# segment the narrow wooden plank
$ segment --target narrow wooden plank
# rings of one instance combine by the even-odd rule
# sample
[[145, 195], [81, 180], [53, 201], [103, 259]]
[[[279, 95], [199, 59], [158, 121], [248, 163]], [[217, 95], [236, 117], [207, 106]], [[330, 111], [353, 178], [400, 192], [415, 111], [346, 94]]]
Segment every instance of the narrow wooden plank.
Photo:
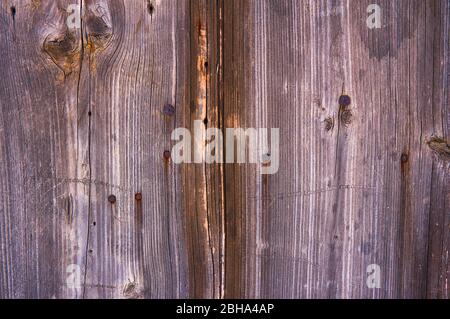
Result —
[[0, 262], [1, 266], [0, 285], [0, 297], [5, 298], [26, 298], [81, 297], [81, 288], [76, 286], [70, 287], [65, 283], [69, 276], [84, 276], [84, 252], [86, 244], [86, 225], [89, 201], [88, 184], [89, 179], [87, 138], [88, 134], [87, 109], [79, 103], [80, 45], [79, 31], [67, 29], [66, 20], [69, 14], [66, 9], [72, 1], [32, 2], [25, 1], [2, 1], [0, 12], [0, 51], [2, 55], [0, 89], [0, 178], [1, 182], [0, 203]]
[[[85, 285], [85, 298], [181, 298], [189, 296], [188, 266], [185, 252], [189, 244], [186, 239], [185, 224], [183, 173], [180, 166], [175, 166], [163, 154], [171, 149], [171, 131], [182, 122], [178, 119], [186, 107], [189, 55], [187, 3], [174, 1], [86, 1], [86, 12], [83, 21], [85, 29], [85, 60], [89, 69], [89, 108], [92, 113], [90, 120], [90, 147], [92, 174], [91, 205], [89, 224], [89, 246], [87, 252], [87, 275]], [[174, 115], [164, 114], [164, 106], [170, 104], [177, 110]]]
[[[207, 1], [207, 61], [204, 62], [203, 66], [206, 73], [207, 87], [207, 110], [205, 120], [205, 128], [211, 130], [220, 129], [222, 134], [222, 141], [218, 137], [214, 135], [215, 147], [214, 154], [219, 155], [220, 151], [219, 147], [222, 147], [222, 155], [224, 155], [223, 136], [224, 122], [223, 113], [223, 20], [224, 0]], [[219, 163], [206, 164], [208, 216], [209, 242], [212, 255], [212, 265], [214, 293], [206, 297], [220, 298], [224, 298], [225, 286], [225, 221], [224, 176], [223, 178], [224, 168], [223, 163]], [[207, 142], [212, 142], [209, 138]], [[208, 153], [207, 149], [204, 153]]]
[[196, 140], [196, 122], [204, 131], [204, 135], [209, 127], [217, 128], [221, 120], [221, 116], [219, 112], [220, 100], [220, 70], [221, 66], [220, 53], [220, 19], [221, 1], [198, 0], [189, 2], [190, 25], [189, 23], [190, 49], [189, 90], [189, 99], [183, 108], [184, 112], [181, 127], [186, 127], [192, 134], [192, 164], [183, 164], [183, 171], [184, 207], [186, 216], [185, 223], [187, 234], [187, 243], [190, 296], [194, 298], [218, 298], [222, 296], [224, 258], [223, 245], [224, 235], [222, 181], [222, 165], [216, 164], [196, 163], [194, 154], [197, 150], [202, 157], [206, 155], [206, 143], [202, 140]]
[[[224, 1], [223, 19], [223, 128], [254, 127], [255, 106], [253, 102], [250, 88], [251, 82], [244, 81], [251, 76], [252, 65], [250, 53], [252, 52], [252, 25], [245, 21], [252, 21], [253, 15], [248, 1]], [[245, 264], [246, 256], [251, 256], [253, 250], [247, 251], [247, 238], [252, 242], [255, 235], [253, 226], [247, 227], [248, 221], [254, 219], [254, 209], [247, 207], [245, 198], [254, 188], [251, 177], [255, 175], [255, 169], [245, 164], [238, 165], [229, 163], [224, 165], [225, 244], [225, 279], [224, 294], [225, 298], [233, 298], [246, 296], [253, 297], [244, 290], [247, 279], [255, 283], [253, 276], [259, 275], [248, 272]]]

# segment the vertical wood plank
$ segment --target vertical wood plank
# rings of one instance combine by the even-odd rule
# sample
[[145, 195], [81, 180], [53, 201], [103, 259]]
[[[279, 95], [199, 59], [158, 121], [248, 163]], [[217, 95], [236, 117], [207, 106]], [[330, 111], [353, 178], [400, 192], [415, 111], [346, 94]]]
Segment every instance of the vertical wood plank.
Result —
[[[1, 6], [0, 50], [4, 59], [0, 67], [3, 76], [0, 82], [0, 157], [1, 203], [0, 214], [1, 234], [0, 239], [1, 259], [0, 296], [7, 298], [42, 298], [65, 297], [76, 298], [82, 296], [80, 287], [68, 288], [65, 279], [77, 270], [81, 277], [84, 272], [84, 251], [86, 244], [86, 227], [89, 200], [88, 185], [89, 178], [87, 137], [88, 133], [87, 110], [80, 102], [80, 40], [79, 31], [67, 29], [66, 22], [68, 1], [37, 2], [21, 1], [2, 1]], [[70, 264], [80, 268], [70, 268]]]
[[[86, 60], [89, 70], [89, 108], [91, 112], [90, 129], [92, 174], [91, 207], [89, 222], [89, 246], [86, 252], [88, 269], [85, 288], [85, 298], [174, 298], [187, 297], [189, 292], [187, 264], [185, 250], [188, 245], [184, 231], [183, 186], [182, 172], [179, 166], [173, 166], [163, 153], [171, 148], [170, 133], [180, 122], [178, 118], [185, 108], [188, 58], [188, 38], [184, 30], [188, 27], [187, 4], [174, 1], [86, 1], [86, 10], [84, 19]], [[164, 107], [168, 103], [176, 108], [175, 116], [164, 115]], [[116, 199], [112, 202], [107, 199], [112, 195]]]

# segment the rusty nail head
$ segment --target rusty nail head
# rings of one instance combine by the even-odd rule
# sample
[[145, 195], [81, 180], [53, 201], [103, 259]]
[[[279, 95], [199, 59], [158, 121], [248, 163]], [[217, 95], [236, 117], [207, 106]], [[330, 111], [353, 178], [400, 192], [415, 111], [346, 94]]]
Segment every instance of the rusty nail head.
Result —
[[166, 160], [170, 159], [171, 155], [170, 151], [166, 150], [165, 150], [163, 154], [163, 156]]
[[142, 194], [140, 193], [136, 193], [135, 195], [135, 199], [139, 201], [142, 200]]
[[165, 104], [163, 108], [163, 113], [168, 116], [173, 116], [175, 113], [175, 107], [173, 105], [169, 104]]
[[112, 204], [114, 204], [116, 201], [116, 196], [114, 195], [109, 195], [108, 197], [108, 201]]
[[345, 107], [350, 105], [351, 103], [351, 98], [347, 95], [341, 95], [339, 98], [339, 105]]
[[404, 153], [401, 155], [401, 161], [402, 163], [406, 163], [408, 160], [408, 155]]

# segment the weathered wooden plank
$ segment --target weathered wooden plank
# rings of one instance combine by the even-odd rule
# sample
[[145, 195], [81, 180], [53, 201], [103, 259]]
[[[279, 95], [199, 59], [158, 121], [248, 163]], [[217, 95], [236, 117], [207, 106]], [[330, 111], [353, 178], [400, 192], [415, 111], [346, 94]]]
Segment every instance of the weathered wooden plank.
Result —
[[[28, 1], [2, 1], [0, 9], [0, 51], [5, 62], [0, 65], [0, 171], [0, 298], [220, 298], [224, 297], [269, 298], [448, 298], [450, 218], [448, 77], [450, 4], [444, 0], [380, 0], [382, 27], [370, 30], [366, 24], [368, 0], [282, 0], [140, 0]], [[280, 169], [275, 175], [261, 175], [261, 164], [175, 164], [170, 157], [172, 130], [185, 126], [193, 135], [196, 121], [202, 121], [201, 128], [280, 128]], [[376, 289], [367, 286], [369, 264], [380, 268], [381, 285]], [[68, 5], [80, 9], [82, 20], [79, 27], [67, 27]], [[204, 141], [194, 141], [191, 148], [207, 153]], [[350, 96], [350, 106], [338, 105], [341, 94]]]
[[[85, 59], [89, 69], [89, 108], [92, 113], [90, 120], [90, 149], [92, 174], [91, 207], [89, 225], [89, 240], [85, 297], [166, 298], [188, 297], [188, 270], [185, 254], [187, 243], [184, 231], [185, 223], [182, 202], [183, 187], [180, 167], [171, 165], [164, 155], [164, 150], [170, 150], [170, 133], [180, 121], [175, 118], [182, 113], [187, 94], [186, 85], [189, 56], [185, 54], [189, 44], [186, 30], [188, 23], [186, 2], [166, 1], [157, 2], [143, 1], [119, 2], [115, 1], [86, 1], [85, 26]], [[176, 117], [163, 114], [166, 103], [176, 107]], [[115, 202], [107, 201], [110, 195], [115, 195]]]
[[[209, 167], [204, 163], [183, 164], [184, 176], [184, 197], [186, 218], [185, 223], [187, 233], [189, 269], [190, 296], [194, 298], [220, 298], [221, 284], [220, 239], [221, 225], [220, 208], [215, 205], [220, 202], [220, 193], [216, 192], [218, 186], [214, 174], [219, 171], [214, 167]], [[190, 27], [189, 32], [190, 42], [189, 99], [184, 106], [183, 123], [182, 127], [188, 128], [192, 135], [192, 154], [197, 148], [199, 153], [205, 154], [205, 146], [201, 141], [194, 141], [195, 127], [195, 120], [207, 129], [209, 119], [215, 124], [216, 119], [214, 115], [214, 91], [211, 90], [213, 78], [212, 74], [215, 70], [216, 62], [212, 57], [216, 43], [210, 42], [211, 22], [208, 18], [214, 8], [211, 1], [199, 0], [201, 1], [189, 1]], [[220, 174], [217, 179], [220, 181]]]
[[[248, 1], [224, 1], [223, 32], [223, 120], [224, 128], [243, 127], [254, 127], [255, 105], [253, 98], [249, 93], [252, 82], [246, 82], [247, 77], [251, 75], [253, 64], [251, 60], [252, 38], [253, 27], [251, 23], [253, 16]], [[225, 297], [230, 298], [244, 296], [253, 296], [244, 292], [245, 282], [248, 280], [259, 286], [253, 277], [259, 275], [246, 271], [245, 256], [251, 256], [255, 251], [247, 250], [247, 237], [250, 242], [257, 240], [254, 228], [246, 226], [249, 222], [254, 224], [254, 210], [247, 207], [245, 198], [255, 187], [252, 183], [255, 177], [255, 168], [245, 164], [224, 164], [225, 218]], [[260, 269], [254, 269], [257, 273]]]
[[66, 279], [74, 269], [67, 266], [84, 264], [84, 251], [86, 244], [86, 224], [89, 201], [88, 184], [88, 140], [87, 109], [79, 103], [79, 31], [67, 30], [66, 23], [68, 1], [35, 2], [23, 1], [1, 1], [0, 51], [2, 55], [0, 89], [1, 93], [0, 132], [0, 171], [1, 189], [0, 198], [1, 206], [0, 215], [1, 233], [0, 240], [1, 258], [0, 297], [25, 298], [80, 297], [80, 291], [66, 286]]
[[[66, 23], [68, 2], [50, 2], [33, 5], [24, 2], [16, 7], [16, 22], [14, 27], [7, 3], [3, 3], [4, 22], [2, 48], [9, 60], [16, 57], [20, 64], [4, 64], [5, 73], [19, 79], [15, 85], [2, 81], [3, 132], [8, 131], [10, 123], [20, 130], [2, 144], [2, 180], [8, 180], [11, 173], [20, 172], [10, 183], [2, 183], [2, 216], [5, 229], [2, 235], [2, 280], [2, 296], [29, 297], [186, 297], [188, 292], [183, 209], [181, 171], [163, 159], [163, 151], [170, 148], [170, 133], [176, 124], [161, 112], [166, 103], [183, 105], [186, 99], [188, 35], [186, 6], [173, 3], [127, 2], [86, 1], [79, 5], [83, 14], [82, 25], [75, 31], [67, 30]], [[66, 286], [66, 267], [72, 264], [79, 272], [80, 286], [75, 288]], [[16, 102], [20, 89], [32, 95]], [[23, 170], [30, 166], [26, 171], [14, 170], [18, 162]], [[9, 151], [10, 147], [17, 147], [17, 152]], [[37, 30], [30, 37], [30, 28]], [[175, 7], [181, 13], [173, 15]], [[23, 120], [21, 113], [30, 117]], [[37, 233], [35, 240], [31, 229]]]
[[[275, 176], [259, 176], [256, 167], [230, 166], [225, 171], [225, 188], [227, 228], [227, 292], [229, 297], [273, 297], [292, 298], [405, 297], [448, 296], [448, 253], [448, 164], [434, 158], [426, 142], [434, 135], [448, 139], [448, 1], [379, 1], [383, 24], [381, 29], [369, 29], [366, 25], [368, 1], [235, 1], [225, 6], [224, 64], [225, 112], [226, 126], [281, 127], [280, 170]], [[381, 266], [381, 289], [371, 289], [366, 285], [367, 267], [372, 264]], [[348, 94], [352, 101], [348, 111], [338, 105], [340, 94]]]
[[[224, 122], [223, 115], [223, 42], [222, 36], [223, 28], [223, 20], [224, 0], [216, 0], [214, 1], [207, 1], [206, 21], [207, 51], [207, 60], [202, 64], [206, 74], [206, 80], [207, 86], [206, 95], [207, 99], [206, 116], [204, 119], [205, 128], [216, 128], [223, 129]], [[204, 296], [208, 298], [223, 298], [225, 290], [225, 219], [224, 168], [222, 163], [213, 163], [205, 165], [206, 179], [206, 185], [208, 209], [208, 240], [211, 252], [212, 282], [214, 288], [213, 293]], [[223, 140], [221, 141], [215, 136], [216, 145], [215, 154], [220, 153], [218, 149], [219, 145], [223, 147]], [[209, 152], [205, 149], [205, 153]]]

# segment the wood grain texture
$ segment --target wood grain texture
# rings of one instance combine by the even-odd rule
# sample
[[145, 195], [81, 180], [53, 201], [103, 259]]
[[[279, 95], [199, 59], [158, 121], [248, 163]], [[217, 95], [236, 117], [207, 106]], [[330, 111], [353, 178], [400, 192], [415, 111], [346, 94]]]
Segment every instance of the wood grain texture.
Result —
[[[0, 242], [0, 298], [449, 298], [450, 246], [449, 54], [450, 4], [445, 0], [376, 0], [382, 11], [382, 28], [370, 30], [366, 25], [368, 0], [40, 0], [4, 0], [0, 2]], [[170, 137], [174, 128], [185, 127], [192, 131], [197, 119], [207, 128], [280, 128], [280, 169], [275, 175], [262, 175], [260, 164], [174, 164], [167, 154], [175, 143]], [[381, 289], [371, 289], [366, 285], [368, 265], [380, 265]], [[67, 28], [68, 4], [76, 4], [82, 13], [81, 28]], [[75, 266], [80, 268], [80, 286], [67, 285]], [[338, 98], [344, 93], [352, 99], [349, 107], [339, 107]], [[174, 106], [174, 114], [163, 111], [166, 105]]]
[[[273, 176], [260, 176], [255, 168], [230, 167], [226, 172], [227, 223], [235, 232], [228, 232], [231, 258], [235, 263], [227, 273], [232, 277], [228, 296], [300, 298], [337, 298], [423, 297], [430, 296], [448, 298], [448, 186], [448, 158], [437, 158], [426, 144], [433, 135], [448, 138], [448, 1], [379, 1], [383, 14], [383, 28], [371, 30], [365, 24], [367, 1], [248, 1], [230, 4], [229, 16], [225, 15], [225, 80], [225, 114], [228, 126], [281, 127], [280, 171]], [[382, 272], [382, 289], [368, 289], [366, 267], [378, 263]], [[347, 94], [352, 98], [350, 119], [337, 104], [340, 94]], [[327, 118], [335, 124], [331, 129], [326, 127]]]
[[80, 35], [77, 31], [70, 32], [65, 29], [65, 17], [60, 8], [67, 6], [68, 2], [49, 2], [40, 4], [27, 2], [15, 3], [15, 17], [8, 2], [2, 0], [1, 13], [1, 50], [2, 55], [1, 105], [1, 196], [1, 268], [0, 295], [5, 298], [48, 298], [68, 295], [75, 297], [79, 296], [78, 291], [69, 291], [64, 285], [66, 267], [71, 264], [83, 264], [85, 260], [84, 249], [87, 237], [85, 225], [89, 205], [87, 160], [88, 152], [88, 129], [86, 108], [78, 104], [78, 67]]
[[[117, 1], [85, 1], [84, 36], [85, 56], [83, 60], [87, 70], [86, 102], [91, 112], [90, 123], [90, 157], [91, 179], [88, 242], [84, 296], [90, 298], [130, 297], [135, 298], [174, 298], [187, 296], [185, 264], [184, 252], [183, 217], [180, 207], [181, 179], [180, 170], [167, 164], [163, 157], [164, 150], [170, 149], [170, 133], [176, 123], [163, 114], [163, 106], [167, 103], [183, 105], [187, 93], [181, 80], [185, 76], [188, 59], [182, 53], [187, 45], [186, 37], [178, 30], [186, 27], [185, 7], [169, 1], [162, 2], [149, 11], [149, 3], [142, 1], [121, 2]], [[114, 204], [106, 200], [111, 193], [117, 198]]]

